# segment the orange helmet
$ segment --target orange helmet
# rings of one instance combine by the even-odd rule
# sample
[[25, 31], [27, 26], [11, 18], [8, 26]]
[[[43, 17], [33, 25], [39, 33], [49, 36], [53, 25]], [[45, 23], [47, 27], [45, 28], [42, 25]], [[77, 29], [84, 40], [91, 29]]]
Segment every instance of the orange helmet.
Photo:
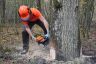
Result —
[[22, 20], [28, 20], [29, 18], [29, 12], [28, 8], [29, 10], [28, 6], [24, 5], [22, 5], [19, 7], [19, 11], [18, 11], [20, 16]]

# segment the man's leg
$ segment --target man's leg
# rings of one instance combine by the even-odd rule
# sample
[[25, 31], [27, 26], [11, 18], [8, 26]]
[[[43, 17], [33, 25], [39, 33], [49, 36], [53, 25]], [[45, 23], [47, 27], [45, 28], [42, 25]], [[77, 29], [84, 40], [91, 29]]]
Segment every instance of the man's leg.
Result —
[[29, 46], [29, 35], [25, 29], [22, 33], [23, 46], [23, 49], [22, 54], [24, 54], [28, 52]]
[[[24, 31], [23, 29], [22, 34], [23, 46], [23, 50], [21, 54], [24, 54], [28, 52], [29, 46], [29, 35], [25, 29], [25, 26], [23, 27]], [[29, 27], [31, 30], [31, 27], [35, 24], [33, 23], [29, 23]]]

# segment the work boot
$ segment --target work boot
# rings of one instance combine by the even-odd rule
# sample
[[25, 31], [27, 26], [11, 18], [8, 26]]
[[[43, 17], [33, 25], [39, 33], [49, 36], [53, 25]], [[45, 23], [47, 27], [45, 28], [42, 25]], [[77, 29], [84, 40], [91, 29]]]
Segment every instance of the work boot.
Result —
[[26, 54], [28, 51], [28, 49], [23, 49], [21, 52], [21, 54]]

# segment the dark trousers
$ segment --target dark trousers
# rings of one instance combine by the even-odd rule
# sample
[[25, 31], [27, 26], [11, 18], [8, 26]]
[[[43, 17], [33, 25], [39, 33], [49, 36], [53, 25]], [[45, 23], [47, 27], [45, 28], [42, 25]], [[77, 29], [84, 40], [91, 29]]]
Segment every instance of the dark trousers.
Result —
[[[23, 47], [23, 49], [29, 49], [29, 35], [26, 30], [23, 30], [22, 33]], [[44, 31], [44, 34], [47, 34], [47, 31], [43, 23], [39, 20], [38, 20], [34, 22], [30, 22], [30, 20], [28, 24], [30, 29], [36, 24], [40, 26]]]

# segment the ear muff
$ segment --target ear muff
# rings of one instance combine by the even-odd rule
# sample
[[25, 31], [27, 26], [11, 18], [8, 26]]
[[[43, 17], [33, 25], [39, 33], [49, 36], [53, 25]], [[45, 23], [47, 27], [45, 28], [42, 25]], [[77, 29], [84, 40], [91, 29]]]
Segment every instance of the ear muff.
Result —
[[24, 21], [28, 21], [30, 17], [30, 16], [32, 13], [30, 9], [31, 8], [27, 8], [28, 10], [29, 16], [28, 16], [25, 18], [21, 18], [19, 11], [18, 12], [19, 15], [21, 20]]

